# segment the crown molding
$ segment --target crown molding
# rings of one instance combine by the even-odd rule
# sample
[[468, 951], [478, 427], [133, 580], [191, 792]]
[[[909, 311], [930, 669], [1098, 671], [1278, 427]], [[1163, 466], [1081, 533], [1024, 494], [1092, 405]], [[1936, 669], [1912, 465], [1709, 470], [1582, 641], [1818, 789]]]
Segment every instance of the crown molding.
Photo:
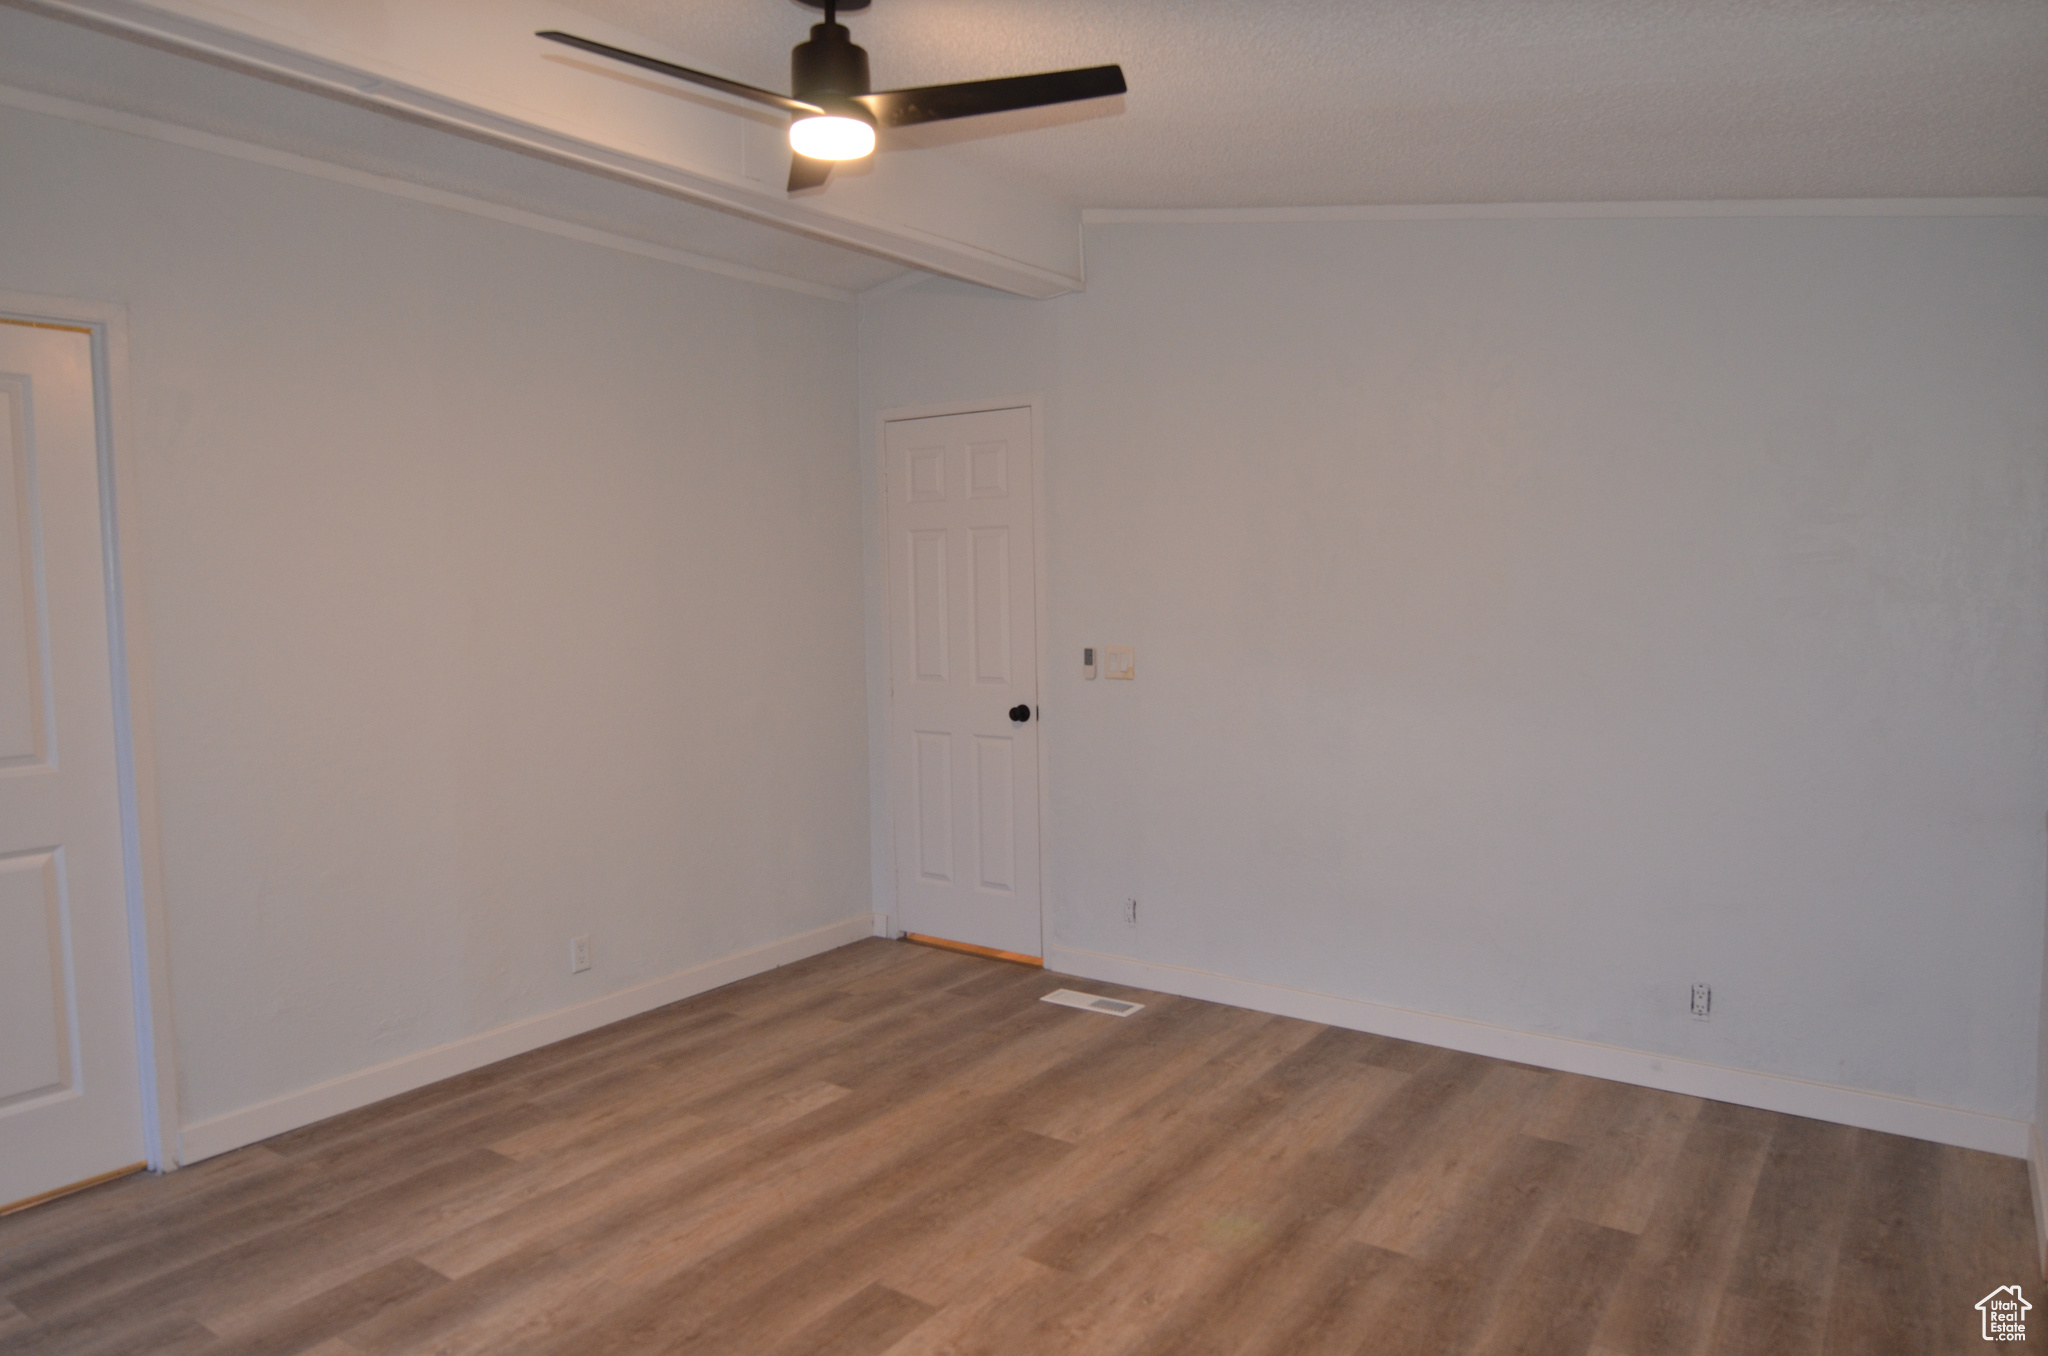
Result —
[[1833, 217], [2048, 217], [2048, 197], [1946, 198], [1730, 200], [1642, 202], [1537, 203], [1215, 208], [1087, 208], [1082, 211], [1083, 225], [1291, 223], [1453, 220], [1537, 220]]

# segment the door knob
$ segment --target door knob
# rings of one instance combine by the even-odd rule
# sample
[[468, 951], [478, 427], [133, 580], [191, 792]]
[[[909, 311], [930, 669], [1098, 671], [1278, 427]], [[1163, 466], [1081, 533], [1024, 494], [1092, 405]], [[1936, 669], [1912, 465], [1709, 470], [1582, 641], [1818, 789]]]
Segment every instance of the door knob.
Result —
[[1031, 717], [1032, 713], [1031, 706], [1024, 704], [1020, 704], [1011, 708], [1008, 714], [1011, 721], [1020, 723], [1027, 722]]

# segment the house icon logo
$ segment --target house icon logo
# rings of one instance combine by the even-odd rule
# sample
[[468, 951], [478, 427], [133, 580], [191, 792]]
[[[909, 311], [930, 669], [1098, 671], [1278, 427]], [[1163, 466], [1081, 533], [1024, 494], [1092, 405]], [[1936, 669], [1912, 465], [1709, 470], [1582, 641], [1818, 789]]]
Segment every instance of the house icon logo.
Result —
[[2023, 1297], [2019, 1285], [2007, 1285], [1993, 1291], [1974, 1306], [1982, 1315], [1982, 1336], [1985, 1341], [2026, 1341], [2025, 1314], [2033, 1307]]

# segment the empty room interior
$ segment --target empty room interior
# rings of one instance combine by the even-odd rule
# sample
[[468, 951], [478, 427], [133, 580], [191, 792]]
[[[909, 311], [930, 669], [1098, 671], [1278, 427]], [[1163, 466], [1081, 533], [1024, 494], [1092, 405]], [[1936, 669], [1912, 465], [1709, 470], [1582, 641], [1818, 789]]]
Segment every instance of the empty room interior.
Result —
[[976, 1356], [1912, 1356], [2048, 1337], [2048, 1038], [2048, 6], [2033, 0], [1125, 0], [0, 0], [0, 1354]]

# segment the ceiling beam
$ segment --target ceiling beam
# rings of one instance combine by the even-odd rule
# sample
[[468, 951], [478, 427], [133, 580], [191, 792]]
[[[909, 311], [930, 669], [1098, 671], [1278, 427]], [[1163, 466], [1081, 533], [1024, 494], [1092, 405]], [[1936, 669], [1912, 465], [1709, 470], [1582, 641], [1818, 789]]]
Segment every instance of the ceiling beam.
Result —
[[388, 108], [478, 137], [621, 177], [772, 225], [1022, 296], [1044, 298], [1083, 286], [1079, 210], [1001, 180], [934, 149], [883, 152], [863, 170], [843, 171], [821, 192], [792, 197], [784, 192], [789, 153], [781, 119], [736, 101], [534, 39], [535, 31], [558, 27], [688, 65], [691, 58], [545, 0], [308, 0], [287, 6], [271, 0], [29, 0], [32, 8], [83, 19], [258, 72]]

